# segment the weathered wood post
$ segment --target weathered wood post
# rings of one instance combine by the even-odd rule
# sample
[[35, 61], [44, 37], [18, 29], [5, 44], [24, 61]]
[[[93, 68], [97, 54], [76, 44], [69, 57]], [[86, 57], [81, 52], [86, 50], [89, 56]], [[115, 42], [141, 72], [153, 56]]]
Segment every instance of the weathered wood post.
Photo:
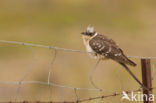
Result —
[[[144, 85], [145, 86], [149, 89], [143, 88], [143, 94], [146, 94], [147, 96], [147, 98], [144, 96], [143, 100], [144, 98], [144, 103], [153, 103], [153, 101], [149, 101], [149, 98], [152, 93], [152, 81], [151, 72], [151, 68], [150, 59], [141, 59], [142, 74], [142, 81]], [[147, 99], [148, 97], [148, 101]]]

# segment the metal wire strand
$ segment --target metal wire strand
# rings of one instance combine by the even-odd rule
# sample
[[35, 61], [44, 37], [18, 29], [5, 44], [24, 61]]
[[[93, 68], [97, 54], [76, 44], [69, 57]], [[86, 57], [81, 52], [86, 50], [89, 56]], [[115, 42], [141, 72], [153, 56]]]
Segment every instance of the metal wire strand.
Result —
[[49, 99], [51, 102], [52, 98], [52, 87], [50, 85], [50, 80], [51, 74], [53, 67], [54, 62], [56, 58], [56, 54], [57, 52], [55, 48], [54, 51], [54, 55], [52, 61], [51, 61], [49, 70], [48, 75], [48, 82], [50, 93]]
[[[6, 43], [11, 44], [22, 45], [35, 47], [44, 48], [50, 49], [49, 48], [63, 51], [73, 52], [86, 53], [91, 53], [93, 52], [88, 52], [81, 50], [70, 49], [66, 48], [62, 48], [54, 46], [50, 46], [39, 44], [28, 43], [15, 41], [1, 40], [0, 39], [0, 43]], [[156, 57], [152, 57], [138, 56], [128, 56], [129, 58], [142, 59], [156, 59]]]
[[93, 78], [95, 71], [96, 70], [99, 63], [100, 63], [100, 59], [98, 59], [98, 60], [95, 65], [95, 67], [94, 65], [90, 72], [90, 81], [93, 87], [97, 89], [102, 90], [94, 83]]

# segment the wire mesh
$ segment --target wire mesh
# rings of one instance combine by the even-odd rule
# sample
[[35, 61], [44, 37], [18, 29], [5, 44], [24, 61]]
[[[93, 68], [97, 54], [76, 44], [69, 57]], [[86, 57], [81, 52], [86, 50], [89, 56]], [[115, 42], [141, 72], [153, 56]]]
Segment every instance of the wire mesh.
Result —
[[[89, 88], [75, 87], [63, 84], [56, 83], [52, 80], [54, 71], [54, 65], [57, 57], [58, 51], [68, 52], [87, 53], [86, 51], [70, 49], [65, 48], [61, 48], [53, 46], [45, 46], [47, 45], [29, 43], [21, 42], [14, 41], [0, 40], [0, 43], [6, 43], [14, 45], [18, 45], [25, 46], [33, 53], [34, 59], [30, 66], [29, 67], [24, 73], [22, 77], [17, 81], [13, 80], [15, 81], [0, 80], [0, 85], [3, 84], [12, 84], [17, 85], [16, 88], [16, 90], [14, 100], [11, 100], [10, 103], [17, 102], [19, 102], [18, 98], [22, 89], [23, 85], [29, 84], [34, 84], [48, 86], [49, 90], [49, 98], [47, 103], [51, 102], [52, 103], [75, 103], [86, 102], [96, 100], [95, 102], [102, 103], [103, 100], [107, 98], [113, 97], [122, 96], [122, 91], [124, 91], [128, 94], [130, 94], [131, 91], [136, 92], [143, 91], [141, 90], [143, 89], [139, 88], [128, 90], [122, 89], [125, 88], [124, 85], [123, 80], [122, 80], [120, 75], [118, 74], [122, 71], [119, 69], [120, 70], [116, 70], [116, 78], [118, 78], [120, 86], [120, 90], [119, 92], [117, 91], [105, 89], [102, 88], [97, 85], [94, 80], [95, 75], [94, 75], [100, 62], [100, 60], [98, 60], [91, 70], [90, 73], [90, 82], [93, 88]], [[38, 57], [34, 51], [34, 47], [45, 48], [49, 50], [53, 54], [51, 58], [52, 58], [50, 64], [47, 76], [47, 81], [33, 80], [25, 80], [30, 74], [35, 65], [37, 65], [36, 62], [38, 59]], [[59, 101], [54, 101], [53, 98], [53, 93], [56, 91], [52, 88], [60, 88], [69, 89], [73, 91], [72, 95], [74, 95], [74, 100], [70, 100], [66, 101], [63, 100]], [[93, 97], [90, 97], [82, 99], [79, 96], [79, 91], [92, 92], [97, 92], [97, 95]], [[129, 58], [140, 59], [146, 58], [149, 59], [156, 59], [156, 57], [148, 57], [132, 56], [128, 56]], [[154, 79], [156, 73], [155, 72], [155, 66], [153, 65], [152, 79]], [[111, 100], [107, 101], [105, 102], [107, 103], [111, 103]], [[29, 101], [24, 101], [24, 100], [21, 102], [26, 103]], [[35, 101], [33, 102], [39, 103], [39, 101]], [[103, 94], [104, 92], [108, 94], [105, 95]], [[122, 102], [121, 100], [118, 101]], [[155, 89], [155, 87], [152, 88]], [[46, 101], [44, 102], [46, 103]], [[9, 100], [8, 101], [9, 103]]]

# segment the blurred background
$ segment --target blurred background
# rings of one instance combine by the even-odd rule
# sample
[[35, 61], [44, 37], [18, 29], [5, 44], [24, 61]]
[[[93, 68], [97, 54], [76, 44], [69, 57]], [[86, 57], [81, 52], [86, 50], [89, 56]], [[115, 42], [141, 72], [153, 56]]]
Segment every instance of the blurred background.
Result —
[[[106, 35], [114, 39], [125, 52], [129, 56], [155, 56], [156, 22], [156, 0], [101, 0], [96, 1], [84, 0], [0, 0], [0, 39], [3, 40], [17, 41], [47, 45], [81, 50], [85, 50], [80, 33], [86, 29], [89, 24], [93, 25], [98, 32]], [[33, 81], [35, 80], [47, 82], [48, 72], [51, 67], [50, 64], [54, 56], [54, 51], [47, 49], [1, 43], [0, 44], [0, 81], [20, 81], [23, 77], [24, 81]], [[52, 68], [51, 82], [74, 87], [87, 88], [94, 88], [91, 84], [89, 78], [90, 71], [97, 61], [91, 58], [85, 53], [81, 53], [61, 51], [57, 51], [57, 55]], [[125, 90], [133, 90], [139, 88], [139, 86], [120, 65], [110, 60], [104, 61], [99, 64], [94, 76], [94, 80], [98, 87], [108, 91], [103, 91], [102, 94], [110, 94], [113, 92]], [[18, 101], [27, 100], [33, 101], [37, 100], [44, 101], [49, 101], [49, 88], [47, 85], [25, 84], [21, 86], [21, 87], [18, 97]], [[57, 101], [77, 100], [73, 90], [65, 88], [52, 87], [52, 100]], [[1, 83], [0, 86], [0, 101], [13, 101], [17, 93], [17, 89], [18, 85]], [[77, 92], [79, 99], [94, 97], [99, 95], [99, 92], [95, 91], [84, 91], [82, 90]], [[141, 81], [140, 59], [131, 59], [139, 65], [136, 67], [131, 67], [131, 69]], [[121, 103], [121, 97], [117, 96], [102, 100], [103, 102], [110, 103]], [[152, 69], [155, 69], [156, 60], [152, 60]], [[28, 75], [24, 78], [24, 74], [28, 71]], [[129, 103], [128, 101], [124, 101], [125, 103]], [[156, 84], [153, 80], [153, 85]], [[94, 103], [98, 101], [91, 101]]]

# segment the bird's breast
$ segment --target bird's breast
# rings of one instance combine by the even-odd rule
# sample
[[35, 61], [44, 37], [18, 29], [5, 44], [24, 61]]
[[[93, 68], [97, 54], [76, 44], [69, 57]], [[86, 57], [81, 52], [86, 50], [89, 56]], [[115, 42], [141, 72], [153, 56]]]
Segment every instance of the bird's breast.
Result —
[[102, 59], [103, 60], [108, 59], [106, 57], [97, 53], [93, 50], [89, 44], [89, 42], [91, 38], [87, 37], [88, 36], [83, 36], [83, 41], [86, 48], [86, 50], [90, 56], [96, 59], [99, 58], [97, 59]]
[[90, 47], [89, 42], [86, 46], [86, 51], [89, 52], [94, 52], [92, 48]]

